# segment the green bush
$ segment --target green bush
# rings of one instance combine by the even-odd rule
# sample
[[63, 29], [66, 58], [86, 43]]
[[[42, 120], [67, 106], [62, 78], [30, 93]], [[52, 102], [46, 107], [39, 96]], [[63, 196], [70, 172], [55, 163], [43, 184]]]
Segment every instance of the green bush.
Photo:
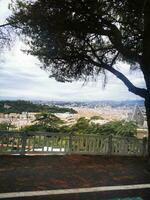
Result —
[[115, 121], [109, 122], [105, 124], [101, 125], [100, 124], [90, 123], [90, 120], [89, 120], [85, 118], [81, 118], [79, 119], [78, 119], [77, 123], [72, 126], [71, 129], [74, 134], [92, 134], [109, 135], [126, 136], [130, 136], [132, 137], [136, 135], [137, 131], [137, 125], [133, 122], [119, 121]]
[[93, 116], [89, 119], [94, 120], [104, 120], [104, 118], [100, 116]]

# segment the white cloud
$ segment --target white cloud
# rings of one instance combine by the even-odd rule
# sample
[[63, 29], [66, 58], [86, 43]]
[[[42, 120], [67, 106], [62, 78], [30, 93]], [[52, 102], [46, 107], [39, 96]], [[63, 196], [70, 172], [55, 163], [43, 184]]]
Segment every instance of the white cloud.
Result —
[[8, 4], [12, 1], [10, 0], [1, 0], [0, 3], [0, 24], [6, 23], [5, 22], [6, 17], [8, 17], [10, 13], [10, 10], [8, 8]]
[[[1, 97], [4, 96], [10, 97], [39, 99], [62, 100], [98, 100], [111, 99], [116, 100], [137, 99], [138, 97], [133, 94], [129, 93], [127, 88], [123, 84], [120, 80], [118, 80], [115, 76], [108, 73], [108, 83], [105, 89], [102, 89], [102, 78], [98, 78], [98, 82], [89, 82], [83, 86], [83, 82], [63, 83], [57, 82], [53, 79], [48, 78], [48, 73], [40, 69], [39, 65], [39, 61], [33, 56], [24, 54], [20, 49], [25, 46], [21, 43], [17, 42], [16, 46], [10, 52], [5, 52], [4, 57], [5, 62], [0, 64], [0, 73], [1, 77], [0, 84], [0, 89]], [[129, 73], [129, 66], [121, 63], [122, 68], [125, 72], [128, 77], [138, 86], [143, 86], [144, 81], [141, 74], [136, 72], [136, 79], [135, 74]]]

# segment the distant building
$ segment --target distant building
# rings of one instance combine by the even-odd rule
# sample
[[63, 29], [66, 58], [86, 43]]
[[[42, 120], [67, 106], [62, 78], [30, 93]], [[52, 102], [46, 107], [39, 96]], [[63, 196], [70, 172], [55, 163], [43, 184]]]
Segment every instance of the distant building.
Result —
[[126, 120], [130, 121], [134, 121], [140, 128], [147, 128], [146, 114], [145, 109], [142, 108], [137, 105], [136, 105], [133, 111], [133, 112], [128, 113], [128, 119]]
[[103, 120], [99, 119], [97, 120], [92, 120], [89, 122], [96, 124], [102, 125], [107, 123], [111, 121], [109, 120]]
[[34, 121], [36, 117], [35, 117], [37, 113], [22, 112], [21, 114], [17, 113], [0, 113], [0, 123], [2, 123], [6, 122], [11, 123], [11, 124], [17, 126], [15, 127], [19, 128], [27, 126], [34, 124]]
[[74, 124], [77, 120], [77, 114], [71, 114], [68, 112], [66, 113], [55, 113], [55, 115], [61, 119], [66, 122], [67, 125]]
[[12, 107], [11, 106], [7, 104], [4, 104], [4, 108], [8, 109]]

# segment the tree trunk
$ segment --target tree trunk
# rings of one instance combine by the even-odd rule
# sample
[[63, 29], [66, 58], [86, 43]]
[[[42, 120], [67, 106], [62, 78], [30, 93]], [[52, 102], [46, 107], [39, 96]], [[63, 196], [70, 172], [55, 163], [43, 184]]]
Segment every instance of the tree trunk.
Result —
[[143, 49], [142, 62], [142, 66], [141, 66], [144, 76], [146, 83], [147, 88], [149, 92], [149, 98], [150, 96], [150, 1], [148, 0], [146, 4], [145, 3], [144, 14], [144, 27], [143, 44]]
[[150, 158], [150, 98], [146, 98], [148, 99], [145, 99], [145, 103], [146, 113], [147, 118], [148, 132], [148, 154]]
[[148, 90], [148, 94], [145, 98], [145, 104], [147, 120], [148, 128], [148, 153], [150, 158], [150, 1], [148, 0], [146, 2], [145, 0], [144, 13], [144, 31], [143, 44], [143, 48], [142, 63], [141, 68], [143, 72], [146, 84], [147, 90]]

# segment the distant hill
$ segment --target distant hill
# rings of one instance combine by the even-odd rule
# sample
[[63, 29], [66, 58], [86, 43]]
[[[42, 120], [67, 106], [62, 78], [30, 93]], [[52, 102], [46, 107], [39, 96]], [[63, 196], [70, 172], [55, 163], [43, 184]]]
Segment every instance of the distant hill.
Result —
[[14, 113], [31, 112], [43, 112], [60, 113], [64, 113], [68, 112], [74, 114], [72, 113], [77, 113], [74, 109], [68, 108], [64, 108], [56, 106], [52, 106], [37, 104], [33, 103], [29, 101], [25, 101], [21, 100], [13, 101], [5, 100], [7, 101], [0, 101], [0, 113]]

